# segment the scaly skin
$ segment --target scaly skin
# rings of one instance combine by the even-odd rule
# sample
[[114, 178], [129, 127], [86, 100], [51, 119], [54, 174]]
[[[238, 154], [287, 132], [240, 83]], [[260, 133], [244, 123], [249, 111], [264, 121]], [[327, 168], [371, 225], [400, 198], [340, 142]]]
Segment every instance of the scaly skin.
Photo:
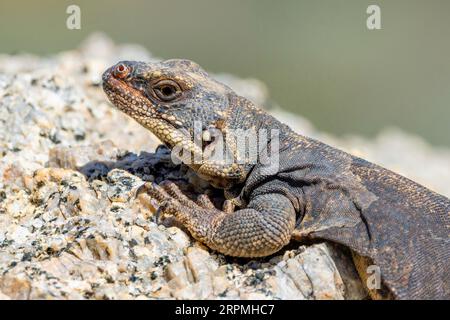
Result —
[[[356, 265], [363, 280], [369, 276], [364, 268], [373, 263], [380, 268], [382, 281], [381, 289], [368, 291], [373, 298], [422, 299], [450, 299], [450, 244], [449, 239], [450, 217], [450, 200], [395, 173], [309, 138], [297, 134], [244, 98], [237, 95], [228, 87], [213, 80], [195, 63], [185, 60], [169, 60], [161, 63], [151, 63], [123, 61], [107, 70], [103, 76], [103, 87], [110, 101], [117, 107], [147, 128], [172, 149], [179, 147], [188, 152], [180, 158], [200, 176], [216, 187], [224, 189], [227, 199], [222, 210], [216, 209], [206, 197], [202, 196], [195, 202], [184, 196], [173, 182], [166, 182], [161, 185], [146, 183], [142, 189], [161, 202], [161, 214], [175, 216], [191, 233], [193, 237], [215, 250], [228, 255], [243, 257], [261, 257], [277, 252], [291, 240], [324, 239], [346, 245], [354, 253]], [[276, 172], [267, 173], [263, 155], [254, 162], [247, 160], [231, 137], [234, 129], [275, 130], [279, 131], [279, 166]], [[218, 149], [217, 139], [211, 142], [210, 133], [212, 129], [219, 130], [224, 137], [231, 161], [226, 162], [202, 156], [205, 151]], [[202, 140], [195, 142], [194, 121], [201, 121]], [[264, 150], [276, 150], [275, 140], [269, 140]], [[240, 210], [233, 211], [236, 204]], [[197, 156], [197, 161], [188, 161]]]

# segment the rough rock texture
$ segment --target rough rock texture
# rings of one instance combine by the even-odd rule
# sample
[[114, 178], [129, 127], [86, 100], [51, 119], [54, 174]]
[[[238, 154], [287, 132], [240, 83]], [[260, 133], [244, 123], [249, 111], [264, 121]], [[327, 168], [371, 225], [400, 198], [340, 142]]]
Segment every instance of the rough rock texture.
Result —
[[[306, 246], [294, 243], [274, 256], [255, 260], [235, 259], [218, 254], [201, 245], [176, 226], [158, 224], [155, 218], [157, 203], [144, 194], [136, 196], [136, 191], [143, 182], [169, 179], [177, 182], [185, 192], [193, 194], [207, 190], [216, 202], [222, 201], [220, 192], [211, 189], [184, 166], [171, 164], [169, 152], [147, 131], [108, 104], [100, 86], [100, 77], [104, 69], [121, 59], [136, 60], [157, 60], [142, 48], [134, 45], [117, 46], [103, 35], [92, 35], [79, 49], [44, 58], [26, 55], [0, 56], [0, 299], [145, 299], [152, 298], [201, 299], [205, 298], [278, 299], [360, 299], [366, 296], [347, 252], [333, 244], [319, 243]], [[327, 142], [395, 170], [445, 195], [450, 196], [450, 150], [431, 147], [418, 138], [395, 130], [384, 131], [374, 141], [356, 137], [338, 139], [316, 131], [307, 121], [274, 108], [271, 112], [300, 132]], [[255, 80], [242, 80], [229, 75], [216, 75], [221, 80], [260, 105], [269, 106], [267, 91], [263, 84]]]

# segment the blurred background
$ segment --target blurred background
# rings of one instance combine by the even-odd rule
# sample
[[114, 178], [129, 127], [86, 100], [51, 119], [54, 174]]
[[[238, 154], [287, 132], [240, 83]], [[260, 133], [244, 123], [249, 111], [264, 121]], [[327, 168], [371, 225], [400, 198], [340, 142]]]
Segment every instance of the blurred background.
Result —
[[[144, 46], [155, 55], [165, 58], [186, 58], [194, 60], [210, 71], [231, 73], [243, 77], [255, 77], [267, 84], [273, 100], [284, 108], [308, 118], [318, 129], [339, 135], [354, 133], [372, 137], [384, 128], [394, 126], [421, 136], [434, 145], [450, 146], [450, 0], [398, 0], [394, 1], [338, 0], [305, 1], [233, 0], [214, 1], [210, 0], [120, 1], [116, 0], [88, 1], [18, 1], [0, 0], [0, 53], [31, 53], [46, 55], [73, 48], [94, 31], [103, 31], [117, 42], [137, 43]], [[381, 30], [368, 30], [366, 26], [366, 9], [371, 3], [381, 6]], [[81, 30], [67, 30], [66, 25], [66, 9], [71, 3], [81, 7]]]

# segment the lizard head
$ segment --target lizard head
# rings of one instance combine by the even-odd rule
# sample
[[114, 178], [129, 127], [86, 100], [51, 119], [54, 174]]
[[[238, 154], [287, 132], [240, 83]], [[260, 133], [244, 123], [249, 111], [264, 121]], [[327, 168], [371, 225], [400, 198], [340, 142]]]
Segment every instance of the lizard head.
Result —
[[180, 141], [173, 141], [170, 132], [174, 129], [179, 130], [190, 136], [194, 127], [194, 122], [201, 123], [205, 128], [222, 118], [228, 107], [228, 100], [227, 95], [230, 89], [224, 85], [217, 82], [211, 78], [196, 63], [186, 60], [178, 60], [174, 59], [156, 63], [149, 63], [129, 61], [121, 61], [104, 72], [103, 77], [103, 88], [109, 99], [114, 105], [146, 127], [165, 143], [171, 146]]
[[[154, 134], [171, 149], [178, 147], [187, 152], [189, 159], [185, 158], [180, 159], [214, 186], [226, 189], [245, 180], [242, 168], [238, 164], [225, 165], [205, 159], [205, 148], [214, 145], [214, 139], [211, 139], [209, 133], [212, 127], [222, 129], [226, 126], [226, 120], [230, 111], [230, 97], [233, 93], [229, 87], [214, 80], [199, 66], [195, 63], [187, 60], [169, 60], [161, 62], [151, 63], [128, 61], [121, 61], [104, 72], [103, 77], [103, 88], [110, 101], [119, 109], [136, 120]], [[200, 142], [195, 140], [196, 132], [200, 131]]]

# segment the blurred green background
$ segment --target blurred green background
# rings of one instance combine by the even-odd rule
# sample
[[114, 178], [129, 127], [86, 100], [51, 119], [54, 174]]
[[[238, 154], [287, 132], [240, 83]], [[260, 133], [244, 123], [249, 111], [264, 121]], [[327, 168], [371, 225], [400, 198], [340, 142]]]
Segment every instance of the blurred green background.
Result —
[[[244, 77], [257, 77], [268, 85], [272, 98], [284, 108], [302, 115], [312, 121], [320, 129], [337, 134], [356, 133], [372, 136], [387, 126], [396, 126], [422, 136], [432, 144], [450, 146], [450, 0], [393, 0], [387, 1], [337, 0], [305, 1], [226, 0], [105, 1], [14, 1], [0, 0], [0, 53], [30, 52], [40, 54], [48, 54], [76, 47], [92, 31], [103, 31], [118, 42], [129, 42], [142, 44], [154, 54], [166, 58], [180, 57], [192, 59], [210, 71], [231, 73]], [[366, 9], [371, 3], [381, 6], [382, 30], [369, 31], [366, 27]], [[66, 8], [70, 3], [81, 6], [82, 30], [68, 30], [66, 26]]]

